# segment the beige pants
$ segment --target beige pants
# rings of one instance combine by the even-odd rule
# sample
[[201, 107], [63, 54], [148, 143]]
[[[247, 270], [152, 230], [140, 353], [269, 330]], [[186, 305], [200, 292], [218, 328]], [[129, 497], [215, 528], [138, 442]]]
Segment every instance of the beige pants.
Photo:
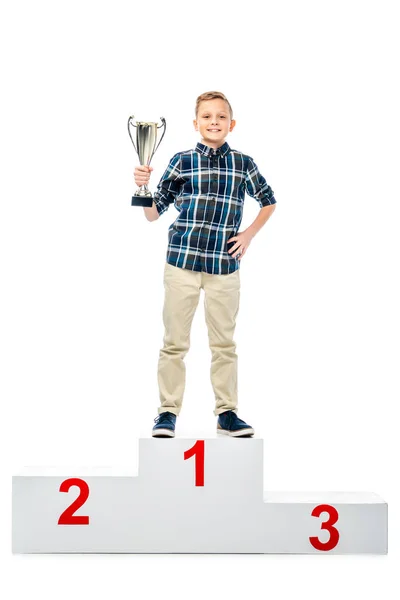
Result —
[[208, 330], [209, 344], [212, 355], [210, 375], [215, 397], [215, 407], [214, 414], [217, 415], [227, 410], [232, 410], [237, 413], [237, 362], [236, 345], [233, 338], [239, 305], [240, 289], [240, 269], [230, 274], [224, 275], [210, 274], [177, 267], [166, 263], [164, 273], [165, 298], [163, 312], [163, 319], [165, 328], [164, 345], [159, 354], [158, 371], [158, 381], [161, 405], [158, 410], [159, 414], [166, 411], [179, 415], [182, 405], [186, 374], [184, 358], [190, 348], [190, 334], [192, 322], [199, 300], [201, 287], [204, 289], [204, 299], [205, 317]]

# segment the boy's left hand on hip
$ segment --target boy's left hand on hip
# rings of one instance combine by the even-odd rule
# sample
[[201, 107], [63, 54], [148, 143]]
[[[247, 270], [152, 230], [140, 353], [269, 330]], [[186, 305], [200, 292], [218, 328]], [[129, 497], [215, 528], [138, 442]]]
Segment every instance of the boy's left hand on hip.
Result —
[[247, 230], [244, 231], [239, 233], [233, 237], [228, 240], [228, 244], [236, 240], [236, 242], [227, 252], [232, 255], [235, 259], [238, 255], [238, 261], [242, 259], [253, 237]]

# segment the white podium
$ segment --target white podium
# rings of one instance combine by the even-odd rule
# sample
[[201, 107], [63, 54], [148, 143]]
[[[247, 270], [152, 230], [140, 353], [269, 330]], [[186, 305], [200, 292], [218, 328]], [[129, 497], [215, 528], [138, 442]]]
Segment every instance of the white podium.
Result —
[[139, 440], [139, 471], [138, 475], [126, 474], [110, 468], [26, 468], [13, 478], [13, 499], [12, 548], [14, 553], [308, 553], [337, 554], [366, 553], [387, 554], [387, 505], [377, 494], [349, 492], [311, 493], [263, 492], [263, 439], [218, 437], [207, 439], [181, 438], [149, 438]]

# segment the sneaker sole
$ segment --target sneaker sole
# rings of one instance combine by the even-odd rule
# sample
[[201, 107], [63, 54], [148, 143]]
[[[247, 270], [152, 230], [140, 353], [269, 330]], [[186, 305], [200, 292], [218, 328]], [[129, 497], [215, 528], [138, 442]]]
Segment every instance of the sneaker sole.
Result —
[[231, 431], [218, 428], [217, 429], [217, 433], [224, 435], [227, 435], [233, 437], [251, 437], [254, 433], [254, 429], [250, 428], [246, 428], [241, 430], [235, 431]]
[[163, 429], [159, 428], [159, 429], [152, 431], [152, 437], [175, 437], [175, 432], [168, 429]]

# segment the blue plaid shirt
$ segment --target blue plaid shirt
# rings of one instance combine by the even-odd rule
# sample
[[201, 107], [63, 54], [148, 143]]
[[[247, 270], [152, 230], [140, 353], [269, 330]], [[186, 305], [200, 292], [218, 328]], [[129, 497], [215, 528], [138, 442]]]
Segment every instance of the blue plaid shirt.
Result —
[[168, 244], [166, 260], [171, 265], [196, 271], [204, 271], [211, 274], [229, 274], [239, 269], [240, 261], [227, 252], [235, 242], [228, 244], [228, 240], [237, 234], [242, 220], [245, 193], [256, 199], [261, 207], [276, 203], [273, 191], [259, 171], [257, 165], [251, 157], [231, 148], [226, 142], [216, 150], [198, 141], [196, 148], [177, 153], [172, 157], [154, 193], [154, 202], [160, 216], [173, 202], [179, 213], [177, 218], [170, 226], [168, 232]]

